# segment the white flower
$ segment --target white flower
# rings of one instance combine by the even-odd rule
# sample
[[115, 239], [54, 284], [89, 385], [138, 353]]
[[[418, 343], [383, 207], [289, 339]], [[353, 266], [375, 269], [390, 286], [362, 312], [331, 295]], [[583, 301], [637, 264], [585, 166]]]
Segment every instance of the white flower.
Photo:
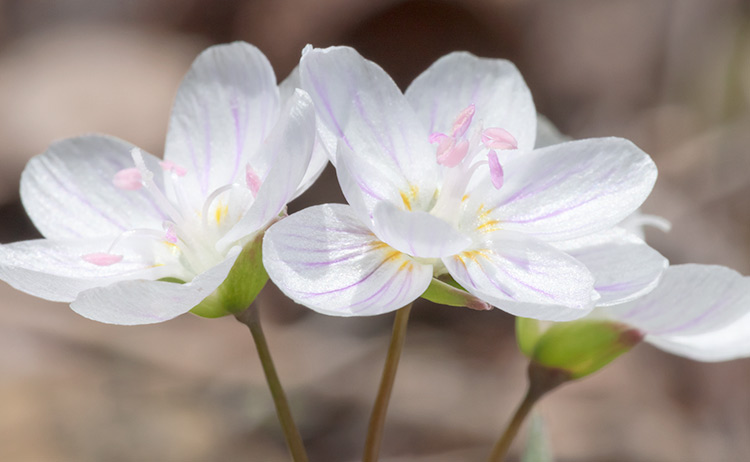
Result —
[[391, 311], [414, 300], [437, 283], [432, 278], [450, 276], [475, 297], [516, 315], [554, 320], [577, 319], [591, 310], [598, 295], [594, 290], [594, 275], [581, 263], [552, 244], [608, 230], [638, 208], [653, 186], [657, 172], [650, 158], [629, 141], [613, 138], [573, 141], [535, 150], [536, 114], [531, 95], [516, 68], [507, 61], [476, 58], [468, 53], [453, 53], [438, 60], [402, 94], [383, 70], [346, 47], [307, 51], [300, 64], [302, 87], [310, 93], [324, 127], [339, 138], [336, 162], [339, 181], [349, 205], [322, 205], [305, 210], [271, 227], [264, 241], [264, 262], [271, 278], [291, 299], [324, 313], [339, 315], [369, 315]]
[[311, 158], [315, 136], [315, 115], [309, 95], [282, 83], [282, 99], [272, 68], [263, 54], [250, 44], [237, 43], [209, 48], [196, 59], [178, 91], [171, 118], [163, 161], [115, 138], [93, 135], [59, 141], [28, 163], [21, 180], [21, 198], [30, 217], [45, 238], [0, 246], [0, 277], [19, 290], [54, 301], [71, 302], [72, 310], [97, 321], [118, 324], [144, 324], [167, 320], [191, 310], [205, 316], [217, 316], [245, 308], [267, 280], [259, 258], [259, 236], [284, 210], [286, 203], [313, 181], [327, 161], [319, 149]]

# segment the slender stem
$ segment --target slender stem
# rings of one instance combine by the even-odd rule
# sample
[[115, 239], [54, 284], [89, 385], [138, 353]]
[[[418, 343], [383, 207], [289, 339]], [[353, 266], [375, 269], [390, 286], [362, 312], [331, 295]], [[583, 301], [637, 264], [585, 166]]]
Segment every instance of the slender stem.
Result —
[[378, 458], [388, 406], [405, 338], [408, 321], [412, 305], [409, 304], [397, 311], [394, 321], [391, 339], [385, 363], [377, 396], [371, 414], [362, 462], [376, 462]]
[[529, 385], [525, 395], [500, 438], [496, 443], [489, 458], [489, 462], [500, 462], [504, 461], [512, 443], [525, 420], [536, 403], [547, 393], [562, 384], [570, 380], [569, 376], [566, 372], [559, 369], [549, 368], [542, 366], [533, 362], [529, 364], [528, 373]]
[[248, 309], [236, 315], [236, 319], [248, 327], [253, 338], [275, 406], [278, 418], [284, 434], [288, 448], [294, 462], [307, 462], [308, 458], [299, 432], [292, 416], [287, 399], [273, 363], [265, 336], [261, 326], [258, 307], [253, 304]]
[[510, 447], [522, 424], [535, 404], [541, 396], [535, 396], [529, 388], [523, 400], [519, 405], [501, 437], [494, 446], [489, 461], [492, 462], [502, 462], [504, 459]]

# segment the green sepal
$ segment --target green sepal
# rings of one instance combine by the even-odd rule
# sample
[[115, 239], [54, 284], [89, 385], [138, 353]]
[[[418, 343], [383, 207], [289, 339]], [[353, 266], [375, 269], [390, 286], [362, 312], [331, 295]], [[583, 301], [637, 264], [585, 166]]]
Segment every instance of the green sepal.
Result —
[[540, 320], [530, 318], [516, 317], [516, 324], [515, 326], [517, 343], [522, 353], [529, 358], [533, 358], [534, 349], [542, 334], [542, 328]]
[[190, 311], [196, 315], [208, 318], [215, 318], [231, 314], [236, 314], [248, 308], [268, 280], [268, 276], [262, 263], [262, 233], [256, 239], [246, 244], [243, 248], [224, 282], [209, 296]]
[[581, 378], [597, 371], [611, 362], [622, 354], [630, 350], [643, 339], [643, 334], [638, 330], [626, 325], [612, 321], [591, 319], [553, 324], [539, 336], [533, 347], [533, 352], [530, 356], [533, 362], [550, 369], [557, 369], [566, 372], [571, 380]]
[[451, 306], [460, 306], [478, 310], [487, 310], [492, 308], [492, 306], [460, 288], [454, 286], [433, 277], [427, 290], [420, 296], [435, 303]]

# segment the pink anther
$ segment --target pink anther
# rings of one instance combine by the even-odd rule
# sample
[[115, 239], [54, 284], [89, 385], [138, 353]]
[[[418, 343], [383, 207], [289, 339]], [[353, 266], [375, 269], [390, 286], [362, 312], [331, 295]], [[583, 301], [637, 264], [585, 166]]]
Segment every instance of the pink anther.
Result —
[[453, 125], [452, 132], [453, 136], [457, 138], [463, 136], [466, 132], [472, 121], [473, 117], [475, 113], [475, 107], [473, 103], [461, 111], [455, 120]]
[[430, 144], [442, 143], [444, 140], [449, 139], [453, 139], [447, 135], [443, 133], [435, 132], [430, 135], [428, 140]]
[[505, 150], [514, 149], [518, 149], [517, 141], [514, 136], [504, 129], [497, 127], [485, 129], [482, 133], [482, 142], [487, 148]]
[[504, 172], [502, 167], [499, 162], [497, 154], [494, 150], [490, 150], [487, 155], [490, 172], [490, 176], [493, 186], [497, 189], [501, 188], [504, 182]]
[[453, 139], [449, 138], [440, 143], [437, 149], [437, 159], [438, 163], [447, 167], [454, 167], [460, 163], [468, 153], [469, 147], [469, 142], [465, 140], [455, 143]]
[[170, 225], [169, 224], [166, 228], [165, 236], [165, 240], [173, 244], [177, 243], [178, 240], [176, 232], [174, 226]]
[[87, 262], [99, 266], [109, 266], [119, 262], [123, 260], [123, 256], [107, 253], [91, 253], [91, 254], [82, 255], [82, 259]]
[[261, 186], [262, 182], [259, 176], [251, 166], [248, 163], [246, 166], [246, 182], [247, 186], [251, 191], [254, 197], [256, 196]]
[[182, 177], [186, 175], [187, 169], [179, 165], [174, 163], [175, 162], [164, 160], [166, 161], [160, 161], [159, 163], [161, 167], [164, 171], [174, 172], [177, 176]]
[[113, 183], [117, 188], [125, 190], [139, 190], [142, 186], [142, 177], [140, 171], [136, 168], [127, 168], [117, 172], [113, 178]]

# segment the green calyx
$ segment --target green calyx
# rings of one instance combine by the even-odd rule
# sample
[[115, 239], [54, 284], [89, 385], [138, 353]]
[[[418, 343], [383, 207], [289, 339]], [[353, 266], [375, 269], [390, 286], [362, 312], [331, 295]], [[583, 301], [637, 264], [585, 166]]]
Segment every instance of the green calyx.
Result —
[[517, 340], [521, 351], [539, 366], [564, 372], [569, 380], [575, 380], [594, 373], [637, 345], [643, 338], [643, 333], [631, 327], [614, 321], [590, 319], [559, 323], [553, 323], [544, 330], [540, 321], [517, 317], [516, 330]]
[[268, 280], [268, 276], [262, 263], [262, 242], [263, 234], [245, 245], [224, 282], [209, 296], [190, 311], [199, 316], [209, 318], [215, 318], [238, 313], [248, 308]]
[[491, 305], [474, 296], [466, 291], [453, 281], [455, 285], [433, 278], [428, 288], [421, 296], [426, 299], [435, 303], [451, 306], [462, 306], [477, 310], [488, 310], [492, 308]]

